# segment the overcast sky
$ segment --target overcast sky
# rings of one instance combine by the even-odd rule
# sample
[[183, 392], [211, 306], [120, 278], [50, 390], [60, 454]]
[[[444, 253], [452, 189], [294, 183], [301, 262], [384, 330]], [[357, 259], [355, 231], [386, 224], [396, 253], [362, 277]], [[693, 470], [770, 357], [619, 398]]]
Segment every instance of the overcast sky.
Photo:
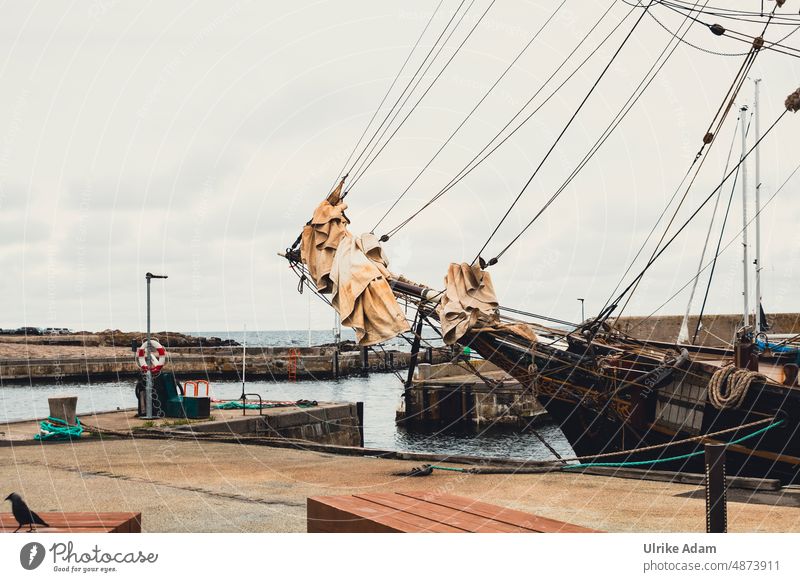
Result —
[[[0, 326], [66, 326], [77, 329], [144, 329], [144, 272], [167, 273], [170, 279], [154, 283], [154, 328], [183, 330], [290, 329], [330, 327], [334, 316], [326, 305], [296, 293], [296, 279], [276, 253], [292, 243], [327, 190], [435, 8], [435, 1], [133, 2], [100, 1], [6, 4], [0, 26]], [[542, 218], [492, 270], [501, 303], [572, 320], [580, 318], [579, 296], [591, 314], [602, 306], [685, 173], [743, 57], [714, 55], [683, 44], [601, 151]], [[393, 270], [438, 288], [450, 261], [470, 261], [549, 148], [634, 21], [633, 17], [531, 121], [482, 166], [385, 245]], [[424, 100], [347, 198], [354, 233], [368, 231], [558, 5], [553, 0], [523, 1], [498, 0]], [[571, 51], [608, 6], [611, 0], [570, 0], [379, 228], [394, 226], [436, 192], [500, 129]], [[652, 19], [646, 17], [484, 255], [491, 258], [537, 210], [575, 166], [672, 37]], [[763, 212], [764, 305], [768, 311], [796, 311], [800, 175]], [[710, 219], [710, 205], [643, 282], [627, 312], [646, 315], [692, 278]], [[800, 84], [800, 61], [787, 55], [763, 51], [751, 74], [762, 79], [762, 127], [767, 127], [783, 109], [783, 99]], [[763, 198], [768, 199], [796, 166], [800, 118], [789, 114], [761, 147]], [[741, 245], [735, 241], [721, 259], [710, 298], [710, 312], [738, 312], [741, 304]], [[733, 111], [680, 214], [686, 217], [720, 180], [737, 120]], [[631, 8], [618, 0], [596, 31], [534, 103], [547, 95]], [[402, 88], [460, 1], [445, 0], [395, 89]], [[477, 0], [416, 93], [422, 92], [491, 0]], [[748, 46], [694, 27], [686, 39], [711, 51], [741, 54]], [[741, 192], [735, 194], [724, 242], [742, 229]], [[674, 30], [681, 17], [656, 6], [652, 13]], [[661, 309], [665, 313], [683, 313], [688, 290]], [[795, 28], [772, 24], [765, 37], [776, 40]], [[752, 102], [753, 85], [747, 81], [737, 104]], [[760, 1], [726, 3], [758, 9]], [[745, 23], [733, 23], [737, 31], [755, 30]], [[800, 33], [784, 43], [800, 46]]]

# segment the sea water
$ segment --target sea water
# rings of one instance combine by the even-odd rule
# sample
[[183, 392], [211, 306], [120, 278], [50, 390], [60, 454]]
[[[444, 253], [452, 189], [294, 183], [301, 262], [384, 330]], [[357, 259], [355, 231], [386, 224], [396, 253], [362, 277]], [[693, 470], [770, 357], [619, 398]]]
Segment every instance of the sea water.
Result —
[[[392, 373], [376, 373], [366, 377], [353, 377], [336, 380], [319, 380], [294, 382], [255, 380], [246, 382], [246, 392], [259, 394], [266, 400], [295, 401], [300, 399], [324, 401], [364, 402], [365, 447], [444, 454], [455, 454], [540, 459], [551, 459], [551, 454], [533, 434], [501, 430], [489, 425], [474, 431], [442, 431], [431, 434], [411, 433], [395, 425], [395, 413], [401, 401], [403, 383]], [[48, 416], [47, 397], [67, 393], [78, 396], [78, 414], [135, 407], [134, 378], [117, 382], [8, 385], [0, 387], [0, 421], [29, 419]], [[306, 345], [308, 331], [247, 331], [248, 346]], [[536, 429], [562, 456], [570, 456], [572, 451], [561, 431], [553, 424], [545, 423]], [[211, 397], [218, 399], [237, 399], [242, 393], [241, 381], [213, 381], [211, 385]], [[241, 341], [244, 337], [242, 332], [197, 332], [197, 334]], [[327, 343], [333, 339], [332, 331], [311, 332], [315, 344]], [[354, 339], [350, 330], [343, 330], [343, 339]]]

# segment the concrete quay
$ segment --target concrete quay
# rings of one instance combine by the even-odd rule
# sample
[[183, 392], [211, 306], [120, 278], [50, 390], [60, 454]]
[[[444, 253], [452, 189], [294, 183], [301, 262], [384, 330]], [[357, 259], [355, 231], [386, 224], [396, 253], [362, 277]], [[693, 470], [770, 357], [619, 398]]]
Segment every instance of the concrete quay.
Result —
[[[9, 491], [18, 491], [35, 511], [142, 511], [144, 532], [303, 532], [306, 527], [306, 500], [310, 496], [427, 490], [452, 493], [588, 527], [613, 532], [705, 532], [705, 500], [702, 486], [569, 473], [485, 475], [436, 470], [430, 477], [396, 477], [391, 473], [408, 470], [419, 461], [333, 455], [325, 452], [195, 440], [107, 439], [20, 447], [0, 447], [0, 478]], [[728, 526], [730, 532], [800, 532], [800, 490], [788, 489], [770, 493], [730, 489], [728, 496]], [[458, 468], [456, 463], [438, 463]]]
[[[299, 406], [288, 403], [267, 403], [275, 406], [261, 410], [219, 409], [212, 408], [211, 418], [205, 419], [166, 418], [148, 421], [139, 418], [134, 409], [86, 414], [81, 414], [80, 419], [87, 431], [80, 441], [96, 439], [93, 429], [99, 429], [99, 437], [120, 434], [138, 435], [144, 438], [158, 436], [157, 431], [180, 431], [189, 437], [193, 433], [210, 433], [246, 437], [268, 437], [306, 441], [320, 444], [353, 447], [357, 447], [362, 444], [363, 414], [356, 403], [338, 402], [321, 402], [311, 406]], [[26, 421], [0, 422], [0, 446], [20, 446], [39, 442], [34, 440], [34, 435], [39, 432], [41, 419]]]

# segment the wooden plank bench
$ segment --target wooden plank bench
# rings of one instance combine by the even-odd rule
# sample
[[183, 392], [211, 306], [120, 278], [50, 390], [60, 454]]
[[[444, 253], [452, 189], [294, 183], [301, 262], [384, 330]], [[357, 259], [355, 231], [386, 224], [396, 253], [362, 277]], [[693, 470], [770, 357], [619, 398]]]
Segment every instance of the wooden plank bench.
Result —
[[[141, 533], [141, 513], [129, 512], [106, 512], [102, 513], [90, 512], [39, 512], [40, 517], [51, 526], [49, 527], [36, 526], [35, 531], [43, 533]], [[1, 513], [0, 518], [0, 533], [13, 533], [19, 525], [11, 513]], [[20, 527], [20, 532], [27, 532], [29, 526]]]
[[455, 495], [422, 492], [380, 493], [317, 497], [307, 499], [307, 532], [312, 533], [419, 533], [423, 532], [444, 533], [572, 533], [597, 531], [572, 524], [490, 504]]

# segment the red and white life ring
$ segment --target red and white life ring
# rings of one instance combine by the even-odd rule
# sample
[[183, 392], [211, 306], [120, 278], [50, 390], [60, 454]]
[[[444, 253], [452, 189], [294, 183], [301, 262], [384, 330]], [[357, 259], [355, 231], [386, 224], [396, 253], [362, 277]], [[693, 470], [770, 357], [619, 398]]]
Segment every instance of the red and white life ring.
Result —
[[150, 371], [152, 373], [159, 373], [166, 363], [166, 349], [156, 340], [150, 340], [150, 363], [147, 362], [147, 340], [138, 348], [136, 356], [140, 369], [144, 372]]

